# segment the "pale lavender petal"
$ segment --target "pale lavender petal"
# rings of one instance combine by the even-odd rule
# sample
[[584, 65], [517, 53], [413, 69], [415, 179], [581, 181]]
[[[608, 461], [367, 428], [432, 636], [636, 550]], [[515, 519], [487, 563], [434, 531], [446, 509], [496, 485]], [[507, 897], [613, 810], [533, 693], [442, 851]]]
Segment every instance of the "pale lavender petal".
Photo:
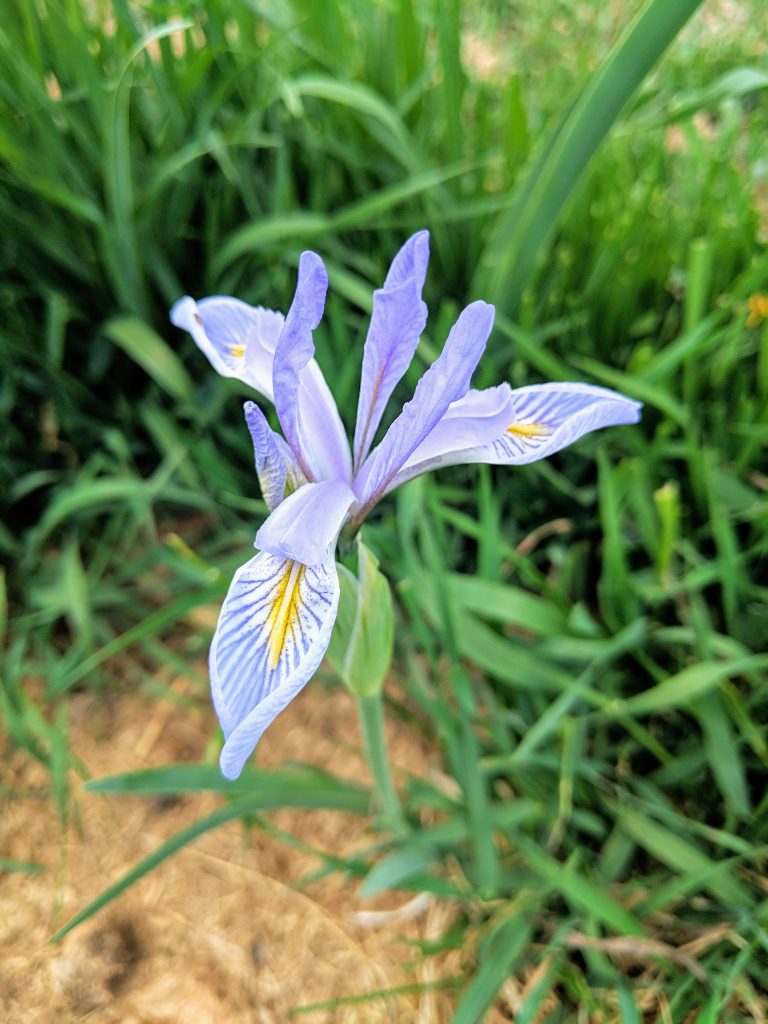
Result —
[[286, 489], [287, 470], [285, 456], [279, 443], [280, 439], [272, 430], [260, 408], [254, 402], [245, 402], [244, 407], [245, 419], [251, 435], [254, 450], [255, 466], [263, 497], [269, 509], [274, 510], [284, 498]]
[[512, 393], [509, 385], [503, 384], [481, 391], [471, 390], [461, 399], [451, 404], [438, 423], [393, 478], [386, 491], [390, 491], [418, 475], [457, 462], [464, 451], [489, 443], [502, 435], [510, 421], [512, 405]]
[[313, 360], [314, 348], [312, 333], [322, 318], [327, 287], [327, 275], [320, 257], [310, 251], [301, 255], [296, 292], [276, 348], [273, 370], [273, 385], [278, 416], [286, 439], [308, 479], [351, 479], [351, 456], [344, 428], [334, 400], [318, 366]]
[[236, 779], [265, 729], [297, 694], [316, 671], [328, 646], [338, 607], [339, 587], [333, 553], [329, 552], [324, 562], [316, 566], [307, 566], [261, 552], [237, 571], [223, 605], [210, 653], [210, 669], [213, 700], [226, 740], [220, 759], [221, 770], [227, 778]]
[[186, 295], [173, 306], [170, 317], [174, 325], [189, 332], [198, 346], [208, 358], [216, 371], [222, 375], [239, 379], [272, 400], [272, 368], [275, 346], [282, 330], [284, 319], [281, 313], [259, 307], [253, 307], [237, 299], [221, 296], [210, 297], [197, 302]]
[[319, 563], [324, 559], [329, 546], [333, 546], [350, 507], [355, 500], [355, 495], [349, 486], [340, 479], [314, 483], [308, 483], [286, 498], [269, 516], [256, 535], [256, 546], [275, 555], [296, 560], [311, 565]]
[[604, 427], [638, 423], [643, 404], [606, 388], [579, 383], [548, 383], [522, 387], [511, 392], [511, 420], [502, 434], [489, 444], [459, 452], [451, 461], [455, 463], [483, 462], [502, 465], [520, 465], [543, 459], [571, 444], [587, 433]]
[[409, 366], [427, 319], [427, 308], [421, 297], [429, 256], [429, 232], [421, 231], [409, 238], [394, 258], [382, 288], [374, 292], [372, 315], [364, 350], [354, 443], [355, 465], [360, 466], [367, 455], [387, 403], [395, 387]]
[[363, 515], [384, 494], [396, 474], [438, 423], [450, 405], [466, 394], [472, 374], [483, 352], [493, 324], [494, 307], [478, 300], [464, 310], [452, 328], [441, 354], [419, 381], [413, 396], [393, 423], [382, 441], [367, 459], [354, 483]]
[[282, 454], [286, 470], [286, 475], [285, 496], [291, 494], [307, 483], [307, 479], [297, 460], [295, 455], [292, 450], [286, 442], [278, 433], [274, 435], [277, 446]]
[[318, 480], [335, 478], [351, 481], [352, 463], [348, 439], [333, 396], [317, 363], [313, 359], [300, 373], [298, 393], [298, 415], [301, 443], [314, 478]]

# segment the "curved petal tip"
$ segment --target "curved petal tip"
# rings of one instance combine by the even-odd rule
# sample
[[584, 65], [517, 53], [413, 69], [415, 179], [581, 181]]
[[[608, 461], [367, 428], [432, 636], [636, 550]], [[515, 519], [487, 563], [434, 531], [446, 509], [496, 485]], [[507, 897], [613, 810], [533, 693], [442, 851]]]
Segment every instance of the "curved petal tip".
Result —
[[267, 727], [301, 690], [317, 669], [327, 649], [338, 607], [339, 583], [332, 552], [321, 565], [307, 566], [262, 552], [238, 569], [223, 605], [210, 653], [210, 669], [213, 700], [225, 737], [220, 763], [222, 773], [229, 779], [236, 779]]

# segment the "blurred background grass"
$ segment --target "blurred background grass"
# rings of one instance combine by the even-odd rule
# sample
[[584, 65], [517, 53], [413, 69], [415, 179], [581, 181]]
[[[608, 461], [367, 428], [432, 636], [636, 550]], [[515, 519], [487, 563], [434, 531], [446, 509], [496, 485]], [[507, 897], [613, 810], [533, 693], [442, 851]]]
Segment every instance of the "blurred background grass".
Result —
[[647, 403], [642, 426], [593, 436], [549, 462], [511, 471], [471, 467], [416, 481], [384, 506], [365, 534], [399, 593], [398, 670], [407, 699], [390, 712], [417, 718], [441, 747], [456, 797], [414, 779], [405, 802], [414, 820], [431, 807], [443, 824], [371, 860], [370, 891], [392, 883], [467, 901], [466, 929], [482, 929], [478, 971], [458, 1000], [457, 1021], [477, 1020], [505, 975], [532, 963], [549, 965], [518, 1019], [531, 1020], [555, 989], [562, 1007], [641, 1020], [632, 984], [600, 947], [572, 950], [562, 938], [569, 930], [595, 940], [634, 933], [676, 946], [698, 940], [702, 976], [668, 958], [655, 983], [674, 1020], [764, 1019], [766, 994], [766, 710], [768, 411], [768, 219], [768, 64], [762, 1], [705, 3], [612, 124], [643, 48], [660, 51], [697, 4], [657, 4], [626, 46], [621, 40], [641, 4], [460, 0], [371, 2], [54, 3], [19, 0], [0, 23], [0, 294], [0, 371], [3, 592], [2, 717], [11, 740], [47, 766], [64, 821], [72, 752], [67, 736], [67, 695], [72, 689], [140, 685], [165, 700], [160, 666], [197, 678], [211, 635], [190, 626], [189, 613], [221, 598], [264, 513], [240, 412], [241, 387], [213, 375], [190, 341], [169, 327], [166, 310], [179, 295], [227, 294], [286, 310], [299, 252], [313, 246], [328, 260], [332, 291], [316, 347], [348, 427], [355, 412], [359, 358], [371, 293], [405, 235], [426, 225], [432, 231], [428, 334], [399, 396], [405, 397], [463, 302], [483, 296], [498, 304], [497, 326], [476, 384], [580, 378], [612, 386]]

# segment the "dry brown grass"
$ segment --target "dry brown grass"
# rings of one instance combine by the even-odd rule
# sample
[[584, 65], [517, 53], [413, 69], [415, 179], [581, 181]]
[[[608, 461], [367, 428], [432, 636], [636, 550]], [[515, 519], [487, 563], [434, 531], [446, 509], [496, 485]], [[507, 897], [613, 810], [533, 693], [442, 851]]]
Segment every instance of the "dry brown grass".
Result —
[[[171, 835], [217, 805], [219, 798], [206, 794], [165, 801], [89, 794], [76, 781], [73, 823], [63, 837], [51, 802], [45, 794], [47, 775], [20, 752], [5, 761], [3, 782], [21, 794], [7, 800], [3, 813], [3, 856], [46, 865], [45, 875], [0, 875], [0, 1019], [6, 1024], [88, 1021], [121, 1024], [163, 1024], [180, 1021], [267, 1024], [286, 1021], [292, 1007], [407, 983], [433, 980], [456, 969], [456, 963], [418, 963], [404, 938], [434, 938], [449, 923], [453, 908], [426, 904], [415, 917], [383, 915], [376, 927], [362, 927], [354, 915], [362, 909], [397, 907], [407, 900], [397, 894], [373, 903], [359, 899], [356, 884], [337, 874], [300, 891], [295, 884], [318, 861], [255, 829], [246, 841], [237, 823], [207, 835], [139, 882], [108, 908], [53, 947], [48, 940], [57, 927]], [[78, 693], [71, 701], [71, 744], [92, 776], [200, 758], [213, 727], [210, 712], [182, 711], [133, 693], [105, 699]], [[329, 694], [315, 683], [273, 724], [260, 747], [258, 761], [263, 766], [294, 759], [313, 762], [338, 774], [360, 779], [366, 770], [355, 749], [357, 727], [352, 699], [342, 690]], [[301, 1015], [308, 1022], [439, 1022], [451, 1016], [447, 993], [431, 991], [420, 997], [396, 998]], [[273, 822], [320, 848], [347, 854], [366, 844], [366, 822], [344, 813], [286, 811], [272, 815]], [[418, 733], [401, 729], [393, 740], [394, 761], [412, 770], [428, 772], [432, 753]]]

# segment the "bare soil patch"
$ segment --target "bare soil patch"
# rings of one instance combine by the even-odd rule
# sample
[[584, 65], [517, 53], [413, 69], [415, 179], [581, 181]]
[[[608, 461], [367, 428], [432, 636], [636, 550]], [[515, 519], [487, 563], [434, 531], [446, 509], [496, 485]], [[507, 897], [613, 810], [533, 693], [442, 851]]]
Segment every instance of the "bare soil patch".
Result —
[[[6, 1024], [97, 1022], [101, 1024], [214, 1024], [273, 1024], [293, 1019], [308, 1022], [439, 1022], [451, 1018], [448, 992], [434, 991], [289, 1016], [294, 1007], [411, 983], [435, 981], [438, 965], [422, 959], [408, 939], [436, 938], [449, 923], [453, 908], [428, 903], [416, 917], [384, 918], [377, 927], [362, 927], [357, 911], [400, 907], [409, 897], [394, 894], [373, 904], [358, 897], [358, 884], [337, 874], [300, 889], [296, 883], [319, 864], [316, 858], [256, 829], [246, 836], [239, 822], [216, 830], [177, 854], [56, 945], [49, 943], [53, 931], [176, 831], [220, 805], [218, 796], [205, 794], [163, 800], [91, 794], [75, 777], [72, 821], [64, 834], [48, 792], [48, 775], [23, 752], [5, 752], [1, 780], [13, 795], [4, 798], [1, 856], [44, 866], [42, 875], [0, 874], [0, 1019]], [[138, 693], [104, 696], [73, 694], [70, 707], [71, 745], [92, 778], [148, 766], [193, 761], [203, 757], [215, 726], [207, 704], [185, 710]], [[353, 701], [343, 689], [329, 692], [316, 681], [280, 716], [264, 737], [256, 759], [262, 767], [297, 759], [358, 780], [366, 777]], [[360, 849], [370, 841], [365, 820], [343, 813], [284, 811], [272, 813], [270, 820], [317, 847], [339, 854]], [[421, 735], [400, 725], [391, 734], [394, 763], [425, 774], [436, 758]], [[459, 965], [442, 958], [440, 974], [453, 973]]]

